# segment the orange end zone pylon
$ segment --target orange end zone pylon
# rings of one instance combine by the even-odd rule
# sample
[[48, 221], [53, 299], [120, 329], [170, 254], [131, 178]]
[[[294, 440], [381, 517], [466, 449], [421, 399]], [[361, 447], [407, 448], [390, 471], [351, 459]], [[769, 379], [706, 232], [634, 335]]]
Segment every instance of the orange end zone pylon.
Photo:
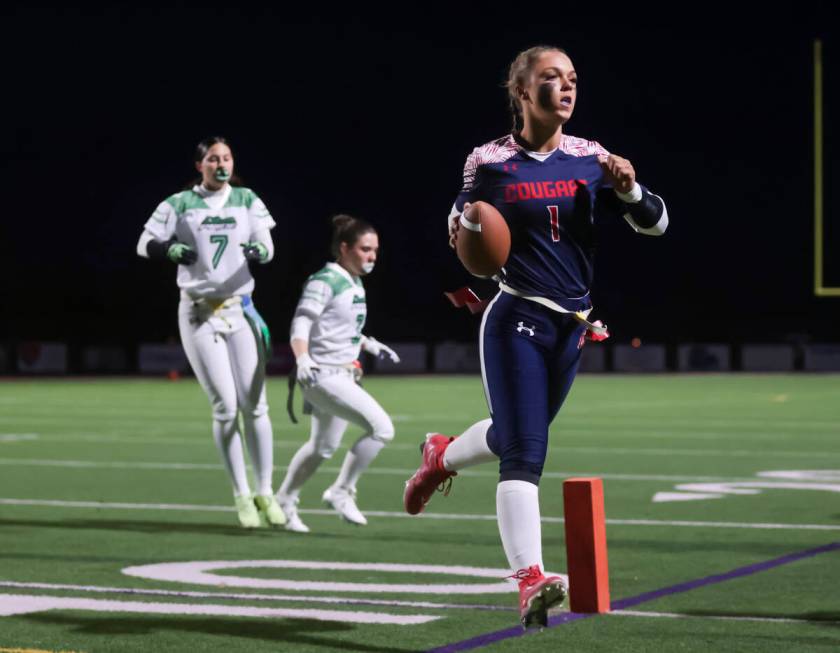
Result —
[[591, 613], [604, 613], [610, 611], [610, 601], [604, 503], [603, 496], [603, 484], [601, 478], [573, 478], [565, 480], [563, 486], [567, 564], [569, 579], [570, 607], [572, 612]]

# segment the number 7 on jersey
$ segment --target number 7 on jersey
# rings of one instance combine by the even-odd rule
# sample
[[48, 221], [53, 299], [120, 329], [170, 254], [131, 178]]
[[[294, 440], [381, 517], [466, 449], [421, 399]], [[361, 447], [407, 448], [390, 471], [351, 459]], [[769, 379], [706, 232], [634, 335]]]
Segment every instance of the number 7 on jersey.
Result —
[[212, 260], [212, 266], [215, 270], [219, 262], [228, 243], [228, 235], [212, 235], [209, 239], [212, 244], [216, 244], [217, 248]]

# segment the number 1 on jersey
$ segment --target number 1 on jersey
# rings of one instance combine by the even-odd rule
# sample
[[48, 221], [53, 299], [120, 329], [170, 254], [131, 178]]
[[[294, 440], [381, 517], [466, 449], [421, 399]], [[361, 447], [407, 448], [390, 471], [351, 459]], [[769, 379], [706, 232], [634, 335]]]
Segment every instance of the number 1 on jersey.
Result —
[[228, 235], [212, 235], [209, 239], [211, 243], [217, 245], [217, 249], [213, 256], [212, 263], [213, 268], [216, 268], [228, 243]]
[[549, 205], [547, 208], [549, 212], [551, 237], [553, 242], [560, 242], [559, 221], [559, 211], [557, 205]]

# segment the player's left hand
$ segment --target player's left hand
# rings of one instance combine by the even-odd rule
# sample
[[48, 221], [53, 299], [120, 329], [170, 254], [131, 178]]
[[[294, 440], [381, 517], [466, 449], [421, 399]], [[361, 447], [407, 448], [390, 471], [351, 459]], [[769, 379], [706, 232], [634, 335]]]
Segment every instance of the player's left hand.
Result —
[[320, 370], [318, 364], [312, 359], [308, 353], [303, 353], [296, 357], [296, 377], [298, 382], [305, 387], [310, 387], [314, 385], [317, 380], [317, 374]]
[[614, 154], [607, 155], [599, 155], [598, 161], [607, 178], [612, 184], [616, 191], [622, 193], [629, 193], [634, 188], [636, 177], [635, 171], [630, 161]]
[[386, 345], [371, 337], [365, 336], [363, 343], [363, 349], [375, 357], [387, 356], [392, 362], [396, 364], [400, 362], [400, 358], [395, 351]]
[[261, 262], [265, 261], [268, 256], [268, 250], [265, 245], [259, 242], [250, 242], [246, 243], [242, 243], [243, 253], [246, 259]]

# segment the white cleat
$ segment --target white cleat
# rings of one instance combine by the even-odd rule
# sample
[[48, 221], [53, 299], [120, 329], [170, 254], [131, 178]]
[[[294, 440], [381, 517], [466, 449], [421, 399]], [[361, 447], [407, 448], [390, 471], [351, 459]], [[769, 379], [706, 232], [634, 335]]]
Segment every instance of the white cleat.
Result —
[[344, 520], [357, 525], [367, 525], [367, 520], [357, 507], [355, 500], [356, 490], [333, 487], [329, 487], [323, 494], [322, 499], [325, 503], [333, 508]]
[[289, 497], [278, 493], [276, 496], [278, 502], [286, 518], [285, 530], [300, 533], [307, 533], [311, 531], [300, 518], [298, 512], [297, 506], [299, 502], [299, 497]]

